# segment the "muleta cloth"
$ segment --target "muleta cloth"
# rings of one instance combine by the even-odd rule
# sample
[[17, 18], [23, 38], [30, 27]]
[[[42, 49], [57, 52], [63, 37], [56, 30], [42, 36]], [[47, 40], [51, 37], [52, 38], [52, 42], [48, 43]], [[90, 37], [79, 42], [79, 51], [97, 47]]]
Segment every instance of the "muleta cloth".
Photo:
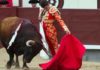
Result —
[[42, 69], [43, 70], [79, 70], [81, 68], [82, 64], [82, 59], [86, 49], [85, 48], [81, 42], [74, 36], [70, 34], [71, 35], [64, 35], [62, 39], [61, 40], [59, 49], [57, 53], [50, 61], [46, 63], [40, 64], [40, 66]]

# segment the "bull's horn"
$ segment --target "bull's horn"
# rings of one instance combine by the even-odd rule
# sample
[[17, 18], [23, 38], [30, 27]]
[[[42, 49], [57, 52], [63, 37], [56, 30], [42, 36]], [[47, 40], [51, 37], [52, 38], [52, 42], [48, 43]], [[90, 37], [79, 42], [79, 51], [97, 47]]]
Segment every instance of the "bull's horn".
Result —
[[35, 44], [35, 41], [33, 40], [29, 40], [26, 42], [26, 46], [30, 47]]

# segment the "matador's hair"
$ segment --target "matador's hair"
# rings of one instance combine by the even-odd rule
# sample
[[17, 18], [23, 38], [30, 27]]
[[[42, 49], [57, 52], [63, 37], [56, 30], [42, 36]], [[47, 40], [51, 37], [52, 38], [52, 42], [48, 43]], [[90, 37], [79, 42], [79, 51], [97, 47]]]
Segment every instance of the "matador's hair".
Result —
[[30, 4], [34, 4], [39, 3], [39, 0], [30, 0], [29, 2]]
[[49, 4], [50, 3], [46, 0], [41, 0], [39, 3], [42, 8], [43, 8]]

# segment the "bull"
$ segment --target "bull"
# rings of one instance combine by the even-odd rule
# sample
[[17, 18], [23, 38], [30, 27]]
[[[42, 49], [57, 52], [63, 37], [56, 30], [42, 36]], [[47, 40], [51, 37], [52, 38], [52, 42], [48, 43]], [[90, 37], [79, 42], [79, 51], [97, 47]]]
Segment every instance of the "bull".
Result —
[[[5, 19], [1, 21], [0, 26], [0, 37], [1, 41], [7, 52], [9, 56], [9, 59], [6, 66], [7, 66], [8, 69], [10, 69], [13, 64], [14, 60], [14, 55], [16, 55], [16, 65], [14, 65], [18, 68], [20, 67], [19, 65], [19, 61], [18, 59], [19, 55], [23, 55], [23, 68], [29, 68], [27, 65], [27, 63], [31, 62], [31, 61], [33, 58], [34, 57], [39, 53], [41, 49], [44, 49], [46, 52], [46, 50], [43, 46], [41, 39], [41, 35], [39, 34], [37, 29], [36, 28], [32, 23], [30, 20], [22, 18], [16, 17], [9, 17], [5, 18]], [[8, 47], [11, 40], [14, 35], [17, 28], [18, 28], [18, 27], [20, 23], [20, 27], [18, 31], [17, 29], [17, 34], [14, 40], [10, 46], [8, 49]]]

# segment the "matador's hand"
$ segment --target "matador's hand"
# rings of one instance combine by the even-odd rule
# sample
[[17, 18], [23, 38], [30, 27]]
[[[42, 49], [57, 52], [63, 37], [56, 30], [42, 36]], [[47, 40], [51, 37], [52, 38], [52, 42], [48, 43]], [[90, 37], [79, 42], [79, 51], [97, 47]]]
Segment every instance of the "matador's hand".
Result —
[[67, 34], [71, 34], [70, 30], [69, 29], [67, 30], [66, 31]]
[[63, 26], [64, 30], [67, 34], [71, 34], [71, 33], [67, 26]]

